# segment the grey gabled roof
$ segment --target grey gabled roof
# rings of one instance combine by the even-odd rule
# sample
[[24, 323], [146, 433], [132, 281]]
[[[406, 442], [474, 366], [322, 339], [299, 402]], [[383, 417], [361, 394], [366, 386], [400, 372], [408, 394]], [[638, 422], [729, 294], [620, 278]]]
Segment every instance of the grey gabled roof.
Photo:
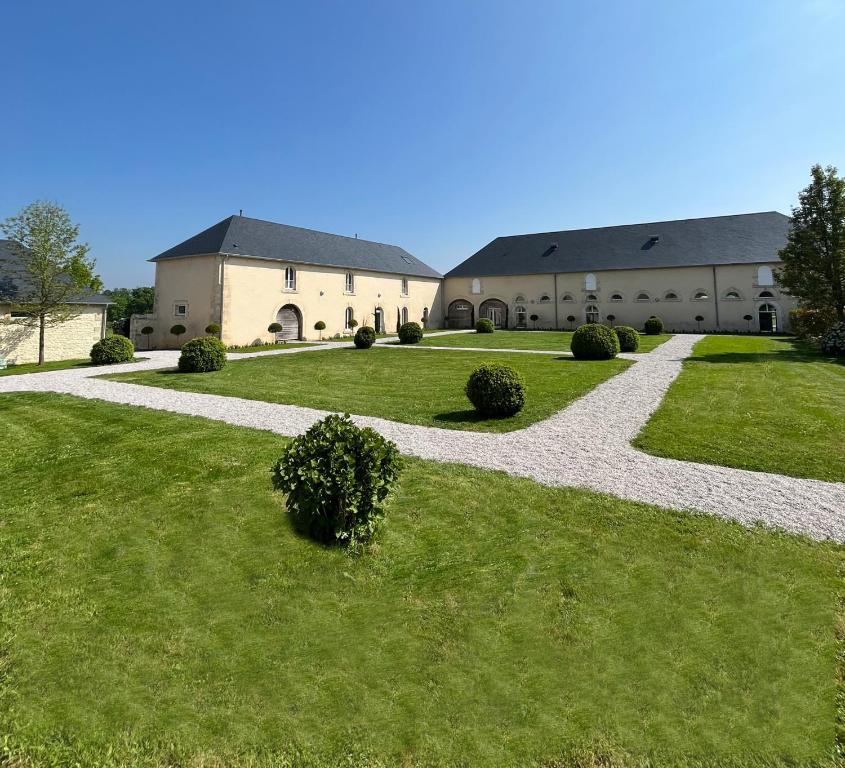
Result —
[[773, 211], [768, 212], [712, 217], [499, 237], [447, 273], [446, 277], [514, 275], [577, 272], [744, 263], [773, 262], [779, 260], [778, 252], [786, 243], [791, 218]]
[[[20, 254], [13, 241], [6, 239], [0, 239], [0, 302], [9, 303], [23, 302], [25, 298], [24, 293], [29, 277]], [[68, 304], [80, 304], [93, 305], [97, 304], [108, 305], [113, 303], [109, 297], [102, 294], [87, 293], [66, 300]]]
[[400, 247], [391, 245], [337, 235], [241, 216], [231, 216], [153, 258], [153, 262], [196, 255], [224, 253], [271, 260], [391, 273], [420, 277], [439, 278], [440, 274]]

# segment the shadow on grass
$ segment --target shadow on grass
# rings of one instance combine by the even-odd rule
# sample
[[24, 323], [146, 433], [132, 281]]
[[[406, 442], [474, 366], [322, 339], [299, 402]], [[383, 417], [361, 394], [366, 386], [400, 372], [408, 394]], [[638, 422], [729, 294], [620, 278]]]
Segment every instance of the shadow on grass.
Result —
[[822, 354], [807, 343], [793, 337], [766, 337], [770, 340], [781, 344], [782, 348], [767, 352], [727, 352], [694, 354], [687, 358], [690, 362], [717, 363], [722, 364], [729, 363], [762, 363], [771, 362], [794, 363], [820, 363], [845, 364], [845, 360], [829, 357]]
[[456, 424], [474, 424], [488, 421], [489, 419], [480, 415], [473, 409], [466, 409], [436, 414], [432, 417], [433, 421], [438, 422]]

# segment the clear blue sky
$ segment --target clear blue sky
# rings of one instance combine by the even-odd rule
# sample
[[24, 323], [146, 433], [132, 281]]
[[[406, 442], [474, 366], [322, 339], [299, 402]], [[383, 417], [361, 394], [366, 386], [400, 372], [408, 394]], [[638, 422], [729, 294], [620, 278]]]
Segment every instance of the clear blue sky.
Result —
[[107, 287], [151, 284], [154, 270], [144, 260], [241, 208], [249, 216], [398, 244], [444, 272], [497, 235], [775, 209], [788, 213], [814, 162], [845, 167], [845, 4], [841, 0], [732, 2], [499, 2], [479, 0], [352, 2], [51, 2], [6, 4], [3, 15], [4, 116], [0, 126], [0, 219], [35, 199], [57, 200], [80, 222]]

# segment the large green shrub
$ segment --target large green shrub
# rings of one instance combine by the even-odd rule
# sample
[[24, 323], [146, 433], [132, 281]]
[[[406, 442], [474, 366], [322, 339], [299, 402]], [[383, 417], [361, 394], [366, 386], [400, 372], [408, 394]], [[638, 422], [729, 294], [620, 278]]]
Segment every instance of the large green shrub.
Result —
[[659, 335], [663, 333], [664, 329], [663, 321], [658, 317], [652, 316], [644, 323], [644, 330], [647, 335]]
[[422, 340], [423, 336], [423, 331], [420, 325], [415, 322], [408, 322], [400, 326], [398, 333], [398, 337], [401, 344], [415, 344]]
[[845, 322], [838, 322], [822, 337], [821, 344], [822, 354], [840, 357], [845, 357]]
[[178, 366], [180, 372], [197, 373], [221, 370], [226, 365], [226, 348], [216, 336], [207, 336], [193, 339], [187, 342], [182, 348]]
[[589, 323], [581, 326], [574, 331], [571, 343], [571, 350], [574, 358], [594, 360], [614, 358], [620, 352], [620, 340], [614, 330], [596, 323]]
[[401, 459], [397, 447], [370, 428], [360, 428], [353, 424], [349, 417], [331, 414], [291, 441], [273, 468], [273, 481], [276, 489], [287, 493], [286, 506], [296, 522], [304, 531], [319, 541], [353, 546], [371, 539], [384, 517], [384, 501], [397, 480], [401, 467]]
[[477, 333], [492, 333], [495, 331], [495, 327], [492, 321], [488, 318], [480, 318], [475, 325], [475, 329]]
[[210, 323], [205, 329], [205, 333], [211, 335], [215, 336], [219, 336], [221, 330], [221, 326], [216, 323]]
[[835, 324], [836, 318], [834, 311], [830, 308], [816, 309], [801, 307], [790, 311], [791, 328], [797, 337], [804, 339], [819, 339]]
[[614, 331], [619, 341], [620, 352], [636, 352], [639, 346], [640, 338], [638, 331], [631, 327], [627, 326], [616, 326]]
[[368, 349], [375, 343], [376, 337], [375, 331], [372, 327], [366, 326], [361, 326], [356, 332], [354, 338], [354, 343], [357, 348], [362, 349]]
[[133, 359], [135, 351], [133, 343], [126, 337], [118, 335], [113, 335], [102, 339], [94, 344], [90, 353], [90, 357], [93, 364], [97, 365], [123, 363]]
[[519, 373], [509, 366], [496, 364], [485, 364], [472, 371], [465, 388], [466, 395], [480, 415], [488, 417], [506, 417], [514, 415], [523, 408], [525, 399], [523, 379]]

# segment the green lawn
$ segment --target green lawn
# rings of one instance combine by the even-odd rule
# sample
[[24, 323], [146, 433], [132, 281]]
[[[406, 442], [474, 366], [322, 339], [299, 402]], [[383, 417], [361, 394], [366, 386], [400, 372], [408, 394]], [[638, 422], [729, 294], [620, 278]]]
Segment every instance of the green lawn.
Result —
[[[93, 365], [89, 357], [82, 359], [78, 359], [48, 362], [41, 365], [34, 363], [15, 365], [9, 365], [7, 368], [0, 370], [0, 376], [14, 375], [45, 372], [79, 368], [92, 367]], [[140, 360], [145, 358], [135, 358], [136, 361]]]
[[[118, 381], [306, 406], [321, 409], [377, 416], [409, 423], [468, 430], [495, 431], [515, 430], [547, 417], [631, 364], [621, 359], [595, 362], [533, 355], [493, 353], [484, 356], [474, 352], [390, 349], [374, 347], [368, 350], [349, 348], [281, 356], [275, 356], [231, 362], [223, 371], [204, 374], [180, 374], [174, 371], [151, 371], [117, 375], [109, 378]], [[508, 363], [524, 374], [526, 381], [526, 406], [522, 412], [508, 419], [479, 419], [464, 394], [464, 386], [472, 370], [487, 361]]]
[[711, 336], [698, 343], [663, 403], [633, 444], [645, 451], [661, 456], [832, 481], [845, 481], [845, 365], [824, 358], [792, 338]]
[[408, 459], [383, 532], [371, 550], [356, 558], [296, 536], [271, 483], [269, 469], [284, 442], [278, 437], [205, 420], [45, 394], [0, 396], [4, 438], [0, 447], [0, 639], [0, 749], [12, 765], [229, 766], [507, 766], [544, 765], [623, 766], [830, 765], [842, 712], [837, 713], [843, 559], [842, 548], [574, 490], [552, 490], [498, 473]]
[[291, 341], [293, 342], [270, 344], [260, 344], [241, 347], [228, 347], [226, 351], [234, 353], [247, 353], [278, 350], [294, 347], [306, 347], [315, 346], [315, 343]]
[[[468, 333], [452, 334], [445, 336], [427, 338], [420, 342], [421, 346], [473, 347], [491, 349], [515, 349], [561, 351], [569, 351], [573, 332], [553, 331], [532, 331], [498, 330], [491, 334]], [[648, 336], [641, 334], [639, 352], [648, 352], [669, 339], [671, 335]]]

